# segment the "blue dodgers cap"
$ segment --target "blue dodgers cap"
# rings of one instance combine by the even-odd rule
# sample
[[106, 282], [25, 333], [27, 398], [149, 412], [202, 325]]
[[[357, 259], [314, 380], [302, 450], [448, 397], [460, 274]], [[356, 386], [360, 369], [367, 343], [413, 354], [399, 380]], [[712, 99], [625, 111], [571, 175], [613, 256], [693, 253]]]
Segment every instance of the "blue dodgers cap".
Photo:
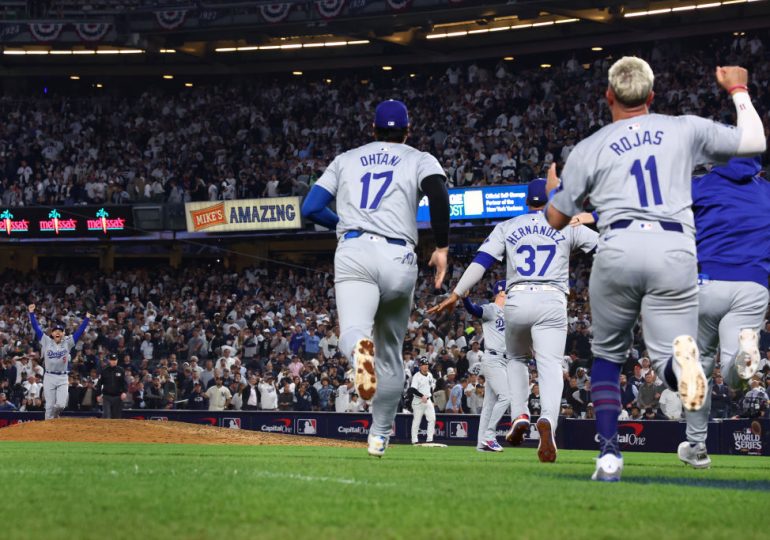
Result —
[[53, 326], [52, 330], [56, 331], [54, 330], [64, 331], [64, 325], [61, 323], [55, 323]]
[[374, 125], [378, 128], [385, 128], [406, 129], [409, 125], [409, 121], [407, 107], [403, 102], [396, 100], [388, 100], [380, 103], [377, 107], [375, 113], [375, 120]]
[[528, 187], [528, 193], [526, 201], [529, 206], [544, 206], [548, 201], [548, 195], [546, 192], [546, 179], [542, 178], [537, 178], [529, 182]]
[[506, 290], [506, 281], [504, 280], [498, 280], [493, 286], [493, 291], [494, 295], [496, 295]]

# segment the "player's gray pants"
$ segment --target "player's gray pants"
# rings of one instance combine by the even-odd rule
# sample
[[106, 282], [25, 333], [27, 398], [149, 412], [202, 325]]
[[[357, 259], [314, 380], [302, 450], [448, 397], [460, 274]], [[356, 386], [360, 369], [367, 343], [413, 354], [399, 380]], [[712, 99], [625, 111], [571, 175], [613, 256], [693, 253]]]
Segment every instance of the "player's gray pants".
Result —
[[340, 351], [353, 361], [352, 351], [357, 341], [365, 337], [373, 339], [375, 346], [375, 367], [377, 383], [377, 390], [372, 402], [373, 420], [370, 434], [389, 437], [405, 381], [402, 354], [402, 349], [411, 310], [417, 273], [416, 256], [411, 246], [401, 246], [388, 243], [382, 238], [367, 233], [357, 238], [341, 240], [335, 253], [335, 282], [336, 300], [340, 324]]
[[500, 355], [492, 355], [485, 352], [481, 361], [482, 366], [481, 371], [486, 380], [486, 386], [479, 424], [477, 446], [481, 447], [484, 442], [496, 439], [497, 425], [511, 403], [508, 367], [511, 362], [506, 358]]
[[509, 368], [509, 378], [511, 398], [511, 414], [512, 420], [522, 414], [528, 414], [529, 378], [527, 363], [533, 351], [537, 363], [538, 379], [541, 395], [541, 417], [547, 418], [555, 430], [557, 425], [564, 382], [561, 365], [564, 354], [567, 331], [567, 302], [565, 294], [556, 290], [542, 290], [542, 286], [532, 286], [531, 290], [511, 291], [508, 295], [505, 307], [506, 343], [508, 354], [511, 358]]
[[721, 372], [728, 386], [735, 386], [740, 380], [734, 368], [734, 362], [738, 349], [738, 337], [741, 330], [747, 328], [759, 330], [762, 325], [767, 308], [769, 296], [767, 288], [752, 282], [707, 281], [700, 287], [699, 298], [699, 320], [698, 345], [701, 355], [701, 362], [709, 381], [709, 386], [704, 405], [699, 411], [684, 411], [687, 422], [687, 440], [693, 442], [706, 442], [711, 402], [712, 373], [715, 364], [714, 360], [718, 345], [721, 363]]
[[413, 416], [411, 432], [411, 441], [413, 444], [418, 442], [419, 428], [424, 415], [427, 421], [426, 438], [426, 442], [432, 442], [434, 437], [436, 420], [435, 407], [433, 402], [429, 398], [426, 403], [422, 403], [421, 398], [415, 397], [412, 402], [412, 406]]
[[56, 375], [49, 373], [45, 373], [43, 383], [43, 391], [45, 399], [45, 419], [50, 419], [58, 417], [62, 411], [66, 408], [68, 400], [68, 375]]
[[652, 365], [660, 379], [665, 382], [664, 369], [672, 354], [673, 339], [680, 335], [696, 336], [698, 312], [697, 264], [694, 240], [688, 234], [662, 230], [657, 222], [649, 223], [650, 229], [642, 229], [639, 221], [634, 221], [628, 229], [608, 231], [601, 236], [590, 279], [589, 289], [593, 326], [592, 352], [597, 357], [620, 364], [626, 361], [633, 338], [633, 328], [640, 314], [645, 343]]

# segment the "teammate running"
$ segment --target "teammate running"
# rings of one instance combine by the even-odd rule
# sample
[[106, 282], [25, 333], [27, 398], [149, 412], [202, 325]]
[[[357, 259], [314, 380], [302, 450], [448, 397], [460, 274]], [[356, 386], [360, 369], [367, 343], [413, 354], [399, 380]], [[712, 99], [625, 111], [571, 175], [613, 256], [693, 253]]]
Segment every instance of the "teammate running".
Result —
[[[428, 264], [436, 269], [434, 284], [438, 289], [446, 276], [449, 224], [449, 200], [443, 169], [434, 157], [405, 144], [409, 131], [407, 107], [401, 101], [389, 100], [379, 104], [375, 111], [374, 132], [375, 141], [337, 156], [311, 190], [302, 207], [304, 216], [328, 228], [336, 228], [339, 243], [335, 255], [335, 290], [340, 322], [340, 351], [352, 359], [357, 392], [362, 399], [372, 399], [373, 422], [368, 440], [368, 454], [380, 458], [385, 452], [404, 385], [404, 369], [401, 355], [417, 278], [417, 264], [414, 249], [418, 241], [416, 215], [422, 192], [428, 197], [436, 247]], [[335, 197], [339, 216], [327, 207]]]
[[619, 376], [631, 344], [633, 327], [641, 313], [645, 343], [657, 375], [678, 392], [685, 408], [692, 411], [702, 408], [706, 397], [707, 383], [694, 338], [698, 322], [697, 268], [691, 200], [691, 174], [694, 164], [719, 161], [734, 155], [756, 155], [766, 148], [763, 125], [747, 94], [748, 71], [739, 67], [718, 67], [716, 81], [731, 95], [737, 110], [737, 129], [694, 116], [674, 117], [649, 113], [653, 92], [654, 74], [646, 61], [635, 57], [623, 57], [611, 66], [606, 97], [614, 121], [578, 144], [568, 158], [563, 171], [563, 187], [554, 197], [546, 212], [549, 224], [563, 230], [588, 198], [598, 213], [601, 238], [589, 285], [594, 337], [593, 343], [592, 392], [600, 450], [592, 480], [619, 481], [623, 466], [617, 435], [618, 416], [621, 410]]
[[58, 418], [67, 405], [68, 397], [68, 368], [70, 360], [70, 351], [75, 345], [89, 324], [91, 314], [87, 313], [81, 324], [72, 336], [64, 337], [64, 325], [55, 322], [49, 338], [40, 327], [34, 313], [36, 306], [32, 303], [28, 307], [29, 318], [37, 339], [41, 345], [41, 357], [43, 358], [45, 371], [43, 383], [43, 388], [45, 400], [45, 419]]
[[687, 427], [686, 440], [678, 447], [678, 456], [685, 463], [695, 468], [707, 468], [712, 464], [706, 448], [707, 428], [711, 405], [711, 375], [718, 343], [722, 377], [729, 386], [737, 387], [742, 379], [750, 379], [756, 372], [759, 365], [758, 330], [762, 325], [768, 305], [768, 279], [770, 275], [770, 181], [760, 176], [761, 164], [759, 158], [734, 158], [725, 165], [712, 169], [709, 173], [692, 181], [693, 204], [698, 260], [700, 269], [698, 346], [701, 354], [701, 362], [709, 380], [704, 406], [698, 411], [686, 412]]
[[429, 309], [430, 314], [454, 308], [455, 302], [480, 280], [486, 270], [505, 256], [507, 263], [507, 299], [505, 303], [505, 335], [507, 354], [511, 357], [506, 369], [510, 386], [511, 416], [515, 421], [506, 439], [513, 444], [520, 444], [530, 427], [528, 406], [529, 386], [529, 374], [527, 363], [533, 350], [537, 364], [542, 410], [536, 426], [540, 437], [538, 456], [541, 462], [552, 462], [556, 460], [555, 432], [559, 416], [563, 384], [561, 362], [564, 354], [567, 331], [567, 302], [570, 253], [578, 248], [588, 253], [596, 248], [598, 234], [584, 226], [571, 227], [561, 232], [549, 226], [542, 212], [547, 200], [545, 179], [535, 179], [529, 183], [527, 201], [529, 212], [498, 224], [480, 247], [476, 256], [459, 281], [453, 293], [439, 305]]

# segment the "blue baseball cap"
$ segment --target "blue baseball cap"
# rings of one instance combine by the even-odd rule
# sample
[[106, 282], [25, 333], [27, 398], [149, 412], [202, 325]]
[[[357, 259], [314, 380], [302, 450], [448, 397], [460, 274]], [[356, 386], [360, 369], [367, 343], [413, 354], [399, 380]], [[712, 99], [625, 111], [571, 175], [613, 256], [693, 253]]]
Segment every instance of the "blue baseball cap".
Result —
[[496, 282], [495, 282], [492, 289], [495, 296], [501, 292], [504, 292], [506, 289], [506, 281], [504, 280], [500, 280]]
[[375, 119], [374, 123], [375, 127], [389, 129], [387, 128], [404, 129], [409, 126], [409, 121], [407, 107], [403, 102], [396, 100], [388, 100], [380, 103], [377, 107], [375, 113]]
[[546, 192], [546, 178], [537, 178], [529, 182], [528, 187], [528, 193], [526, 201], [529, 206], [544, 206], [548, 201], [548, 195]]
[[55, 323], [53, 326], [52, 330], [57, 330], [64, 331], [64, 325], [61, 323]]

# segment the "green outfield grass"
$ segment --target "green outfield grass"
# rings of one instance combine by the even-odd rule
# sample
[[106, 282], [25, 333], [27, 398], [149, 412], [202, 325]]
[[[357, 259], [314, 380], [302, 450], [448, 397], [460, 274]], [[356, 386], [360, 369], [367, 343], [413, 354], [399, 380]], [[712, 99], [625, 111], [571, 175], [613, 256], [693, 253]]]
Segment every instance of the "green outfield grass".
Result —
[[770, 458], [713, 456], [714, 468], [701, 472], [683, 467], [673, 455], [627, 453], [624, 480], [621, 484], [592, 484], [593, 452], [561, 451], [558, 464], [538, 464], [534, 449], [508, 449], [501, 455], [480, 454], [470, 447], [432, 448], [392, 446], [382, 460], [367, 457], [365, 449], [124, 444], [8, 443], [0, 444], [4, 463], [0, 473], [4, 494], [3, 538], [56, 539], [211, 539], [300, 538], [312, 540], [344, 538], [414, 538], [621, 539], [727, 538], [741, 540], [769, 537], [768, 520], [760, 518], [770, 505]]

